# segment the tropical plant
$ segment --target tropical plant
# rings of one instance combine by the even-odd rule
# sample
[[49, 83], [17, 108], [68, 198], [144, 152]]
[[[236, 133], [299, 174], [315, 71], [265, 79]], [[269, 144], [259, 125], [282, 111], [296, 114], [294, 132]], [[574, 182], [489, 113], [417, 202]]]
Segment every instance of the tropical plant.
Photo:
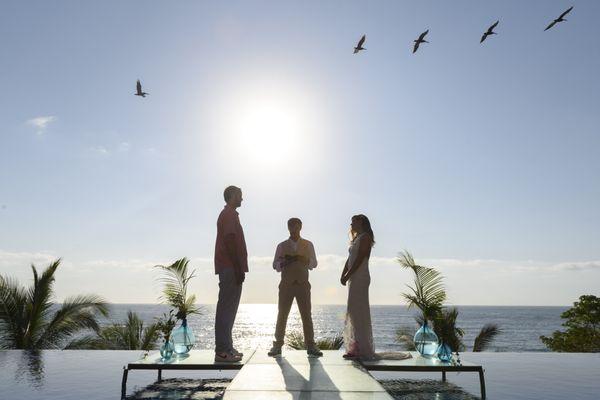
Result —
[[157, 328], [162, 336], [164, 341], [167, 342], [169, 341], [171, 333], [174, 328], [176, 324], [176, 319], [173, 314], [173, 310], [169, 310], [169, 314], [164, 313], [163, 316], [157, 319]]
[[443, 303], [446, 299], [446, 293], [444, 288], [442, 275], [436, 270], [432, 268], [421, 266], [416, 264], [411, 254], [407, 251], [399, 254], [398, 261], [402, 267], [413, 271], [414, 275], [414, 287], [407, 285], [412, 293], [404, 293], [401, 295], [406, 299], [409, 308], [415, 307], [419, 309], [426, 321], [433, 320], [435, 316], [441, 312]]
[[464, 336], [464, 330], [456, 326], [456, 324], [459, 312], [457, 308], [444, 308], [433, 318], [433, 328], [440, 341], [446, 344], [454, 351], [463, 351], [465, 347], [461, 338]]
[[[343, 345], [343, 339], [342, 334], [338, 333], [332, 337], [320, 338], [315, 341], [315, 346], [321, 350], [336, 350], [340, 349]], [[287, 345], [293, 349], [298, 350], [306, 350], [306, 347], [303, 334], [299, 331], [290, 331], [286, 336], [286, 341]]]
[[[442, 274], [433, 268], [417, 265], [409, 251], [400, 252], [398, 261], [402, 267], [412, 270], [414, 274], [414, 287], [408, 286], [411, 292], [403, 294], [409, 308], [416, 307], [421, 311], [414, 317], [419, 326], [423, 325], [426, 321], [430, 321], [434, 331], [440, 340], [449, 346], [454, 352], [463, 351], [467, 348], [463, 343], [464, 330], [457, 326], [459, 312], [457, 308], [447, 308], [442, 305], [447, 298]], [[472, 351], [484, 351], [502, 331], [497, 324], [486, 324], [480, 331], [475, 340]], [[412, 327], [402, 326], [396, 332], [396, 342], [403, 346], [404, 350], [415, 351], [414, 336], [417, 330]]]
[[188, 315], [199, 313], [199, 308], [195, 305], [196, 299], [196, 295], [187, 295], [189, 282], [194, 276], [194, 271], [188, 272], [189, 259], [183, 258], [176, 261], [169, 266], [157, 265], [156, 268], [162, 270], [163, 274], [159, 281], [163, 283], [163, 294], [160, 299], [165, 303], [177, 310], [176, 318], [182, 320], [186, 319]]
[[59, 305], [52, 302], [55, 273], [62, 261], [58, 259], [49, 265], [40, 275], [32, 263], [33, 283], [29, 288], [22, 287], [16, 279], [10, 277], [0, 276], [0, 348], [11, 349], [60, 349], [68, 346], [69, 342], [86, 331], [99, 329], [98, 316], [108, 316], [108, 305], [101, 297], [94, 295], [79, 295], [67, 298]]
[[503, 332], [502, 331], [497, 324], [489, 323], [483, 326], [478, 334], [475, 339], [472, 351], [475, 352], [481, 352], [486, 350], [491, 344], [497, 335]]
[[568, 329], [565, 331], [556, 331], [549, 337], [543, 336], [539, 337], [542, 341], [550, 350], [560, 352], [600, 352], [600, 298], [593, 295], [583, 295], [579, 297], [579, 301], [574, 302], [573, 307], [561, 314], [561, 318], [567, 320], [561, 325]]
[[95, 335], [88, 335], [77, 339], [68, 345], [67, 349], [91, 349], [114, 350], [150, 350], [156, 347], [156, 343], [158, 339], [159, 333], [157, 324], [151, 324], [146, 326], [141, 318], [134, 312], [129, 310], [127, 314], [127, 320], [123, 323], [112, 323], [111, 325], [98, 329]]

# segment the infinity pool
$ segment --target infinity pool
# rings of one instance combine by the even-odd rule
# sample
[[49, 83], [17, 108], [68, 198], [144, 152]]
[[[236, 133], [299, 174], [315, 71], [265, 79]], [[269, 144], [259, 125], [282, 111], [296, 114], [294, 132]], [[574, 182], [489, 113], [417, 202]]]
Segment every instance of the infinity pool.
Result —
[[[57, 400], [74, 400], [119, 399], [122, 367], [127, 362], [139, 358], [141, 351], [44, 351], [35, 356], [23, 351], [7, 350], [0, 352], [0, 400], [28, 400], [32, 399]], [[484, 365], [489, 399], [504, 399], [508, 400], [531, 399], [560, 400], [567, 399], [594, 400], [600, 398], [600, 354], [530, 353], [463, 353], [461, 359]], [[463, 372], [459, 374], [448, 374], [448, 380], [460, 386], [466, 391], [475, 395], [479, 394], [477, 374]], [[148, 371], [132, 371], [128, 380], [128, 394], [153, 383], [156, 377], [155, 373]], [[163, 373], [164, 378], [176, 377], [201, 378], [233, 377], [235, 372], [168, 372]], [[410, 373], [373, 373], [375, 377], [381, 379], [403, 378], [410, 379], [439, 379], [438, 374]]]

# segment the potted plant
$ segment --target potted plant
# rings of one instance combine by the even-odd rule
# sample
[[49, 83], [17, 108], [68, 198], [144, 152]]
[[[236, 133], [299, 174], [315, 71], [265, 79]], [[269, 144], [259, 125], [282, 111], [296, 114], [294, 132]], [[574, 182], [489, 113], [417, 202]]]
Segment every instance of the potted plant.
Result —
[[158, 330], [162, 336], [164, 341], [160, 348], [160, 352], [161, 356], [164, 360], [169, 360], [172, 356], [174, 351], [174, 347], [171, 341], [171, 334], [176, 324], [177, 319], [173, 313], [173, 310], [169, 310], [169, 314], [164, 313], [162, 317], [157, 318], [157, 323], [156, 325]]
[[160, 280], [163, 284], [163, 293], [160, 299], [165, 303], [171, 306], [176, 312], [175, 317], [181, 321], [181, 325], [173, 330], [171, 334], [171, 341], [174, 347], [174, 352], [178, 355], [185, 355], [191, 350], [195, 343], [195, 337], [192, 330], [188, 325], [187, 316], [199, 313], [199, 309], [196, 305], [196, 295], [188, 295], [188, 285], [190, 280], [195, 276], [194, 271], [188, 272], [189, 259], [183, 258], [168, 266], [158, 265], [156, 267], [163, 271]]
[[439, 345], [437, 336], [429, 322], [434, 320], [436, 316], [440, 314], [443, 303], [446, 299], [446, 293], [442, 280], [442, 276], [439, 272], [432, 268], [417, 265], [409, 252], [405, 251], [400, 254], [398, 261], [403, 268], [410, 269], [414, 274], [414, 287], [408, 286], [411, 292], [407, 293], [403, 293], [403, 297], [407, 300], [408, 308], [416, 307], [422, 312], [422, 325], [415, 335], [414, 338], [415, 347], [420, 354], [425, 357], [431, 357], [435, 355]]

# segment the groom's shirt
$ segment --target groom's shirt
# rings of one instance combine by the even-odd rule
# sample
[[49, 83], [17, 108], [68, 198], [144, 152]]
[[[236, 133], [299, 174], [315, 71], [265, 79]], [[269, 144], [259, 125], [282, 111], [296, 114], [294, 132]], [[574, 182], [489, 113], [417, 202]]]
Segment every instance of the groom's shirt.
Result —
[[226, 205], [219, 215], [217, 222], [217, 236], [216, 240], [214, 261], [216, 274], [228, 268], [234, 268], [234, 263], [227, 251], [225, 238], [230, 234], [234, 234], [234, 239], [236, 251], [241, 267], [244, 272], [248, 272], [247, 251], [244, 234], [240, 221], [238, 212], [233, 207]]
[[[308, 240], [301, 238], [297, 241], [295, 241], [290, 238], [289, 239], [280, 243], [277, 247], [273, 263], [273, 268], [279, 272], [282, 272], [282, 280], [291, 282], [296, 281], [301, 282], [308, 281], [308, 271], [314, 269], [318, 264], [313, 244]], [[298, 262], [294, 262], [283, 267], [286, 255], [301, 255], [308, 259], [308, 264]]]

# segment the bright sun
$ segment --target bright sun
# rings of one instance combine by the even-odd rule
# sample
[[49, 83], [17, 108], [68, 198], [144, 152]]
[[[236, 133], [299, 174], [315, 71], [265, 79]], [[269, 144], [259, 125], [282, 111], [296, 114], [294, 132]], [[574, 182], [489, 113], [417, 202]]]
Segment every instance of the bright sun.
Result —
[[282, 102], [269, 99], [270, 100], [258, 100], [245, 106], [241, 111], [236, 129], [241, 147], [241, 151], [251, 159], [262, 164], [279, 164], [287, 159], [293, 158], [300, 149], [301, 145], [300, 137], [302, 129], [302, 122], [296, 110]]

